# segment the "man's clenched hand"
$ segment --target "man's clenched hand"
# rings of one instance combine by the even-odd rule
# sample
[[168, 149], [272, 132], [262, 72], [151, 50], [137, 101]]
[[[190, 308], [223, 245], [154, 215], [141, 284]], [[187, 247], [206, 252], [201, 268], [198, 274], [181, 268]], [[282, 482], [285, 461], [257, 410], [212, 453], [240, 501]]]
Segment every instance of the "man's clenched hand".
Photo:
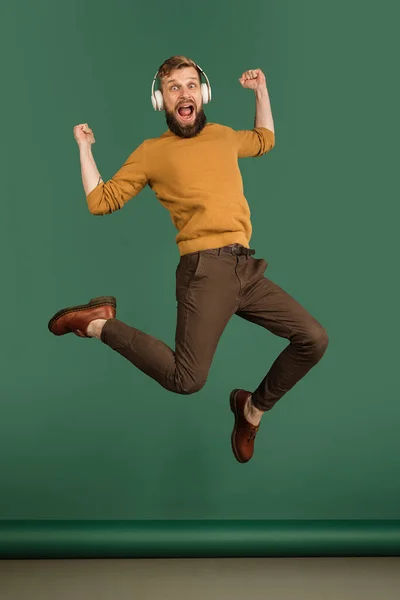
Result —
[[239, 80], [243, 88], [251, 89], [255, 91], [258, 91], [262, 89], [266, 89], [266, 78], [264, 74], [261, 69], [254, 69], [252, 70], [248, 70], [243, 73]]
[[87, 123], [84, 124], [80, 124], [74, 127], [73, 132], [78, 145], [84, 145], [89, 147], [95, 143], [95, 138], [92, 130]]

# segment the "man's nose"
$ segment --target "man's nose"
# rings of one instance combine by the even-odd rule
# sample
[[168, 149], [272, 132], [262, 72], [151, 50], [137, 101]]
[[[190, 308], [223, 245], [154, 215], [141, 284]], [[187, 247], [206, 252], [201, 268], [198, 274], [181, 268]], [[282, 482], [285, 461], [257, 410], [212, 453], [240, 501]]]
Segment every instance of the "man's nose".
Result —
[[182, 87], [181, 89], [180, 98], [189, 99], [191, 98], [190, 90], [187, 88]]

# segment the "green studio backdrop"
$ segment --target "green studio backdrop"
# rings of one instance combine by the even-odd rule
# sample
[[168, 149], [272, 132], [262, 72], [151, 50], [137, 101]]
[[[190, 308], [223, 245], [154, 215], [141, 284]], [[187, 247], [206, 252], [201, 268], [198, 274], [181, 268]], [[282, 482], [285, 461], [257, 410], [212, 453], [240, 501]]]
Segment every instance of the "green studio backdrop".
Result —
[[101, 558], [197, 558], [240, 557], [343, 556], [395, 556], [399, 554], [400, 544], [400, 521], [368, 520], [344, 521], [339, 520], [319, 521], [281, 521], [236, 520], [164, 521], [93, 521], [48, 521], [14, 521], [2, 521], [0, 531], [0, 558], [32, 559]]
[[[288, 524], [322, 522], [390, 523], [400, 519], [398, 349], [398, 189], [396, 173], [398, 154], [397, 10], [392, 2], [354, 3], [305, 1], [204, 2], [189, 9], [186, 2], [79, 1], [60, 2], [22, 0], [1, 6], [2, 92], [2, 218], [0, 222], [2, 325], [0, 403], [0, 512], [3, 547], [17, 531], [41, 531], [42, 523], [78, 522], [90, 532], [91, 522], [129, 522], [127, 530], [149, 523], [186, 523], [191, 531], [202, 521], [222, 527], [221, 523], [259, 522]], [[266, 274], [304, 305], [327, 329], [331, 341], [323, 360], [263, 419], [253, 460], [245, 466], [235, 462], [230, 447], [232, 420], [227, 399], [232, 388], [254, 389], [287, 342], [234, 316], [221, 338], [205, 388], [190, 397], [171, 394], [98, 341], [50, 336], [46, 324], [57, 309], [101, 295], [116, 295], [119, 318], [173, 345], [176, 313], [175, 269], [179, 259], [172, 220], [148, 188], [116, 214], [95, 218], [87, 211], [73, 126], [87, 121], [97, 136], [93, 154], [104, 179], [110, 179], [141, 140], [160, 135], [166, 128], [164, 115], [153, 112], [149, 93], [154, 72], [164, 59], [177, 53], [192, 56], [209, 75], [214, 99], [206, 109], [207, 119], [240, 129], [254, 126], [254, 96], [237, 82], [244, 69], [261, 67], [266, 73], [276, 128], [276, 147], [265, 157], [240, 161], [253, 224], [252, 248], [269, 263]]]

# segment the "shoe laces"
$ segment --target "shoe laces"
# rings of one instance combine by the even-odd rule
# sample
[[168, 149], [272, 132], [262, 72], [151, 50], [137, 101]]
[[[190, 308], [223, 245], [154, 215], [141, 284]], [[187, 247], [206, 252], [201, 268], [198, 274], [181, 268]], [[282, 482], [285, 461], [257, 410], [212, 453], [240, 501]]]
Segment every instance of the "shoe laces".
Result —
[[254, 440], [258, 431], [258, 427], [253, 427], [250, 431], [248, 438], [248, 442], [250, 442]]

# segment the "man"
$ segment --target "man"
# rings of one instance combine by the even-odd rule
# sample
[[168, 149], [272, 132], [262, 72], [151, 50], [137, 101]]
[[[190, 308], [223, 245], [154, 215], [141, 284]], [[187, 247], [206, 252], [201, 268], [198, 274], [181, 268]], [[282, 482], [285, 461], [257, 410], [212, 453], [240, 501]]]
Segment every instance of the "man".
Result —
[[153, 107], [165, 109], [168, 130], [160, 137], [146, 140], [136, 148], [113, 178], [104, 183], [96, 166], [91, 150], [95, 137], [87, 124], [76, 125], [74, 135], [79, 147], [83, 184], [90, 212], [96, 215], [108, 214], [120, 209], [148, 184], [169, 212], [178, 231], [176, 241], [181, 255], [176, 274], [177, 319], [175, 352], [159, 340], [118, 320], [116, 316], [116, 301], [114, 297], [95, 298], [88, 303], [60, 310], [49, 322], [49, 330], [57, 336], [73, 332], [78, 336], [97, 338], [123, 356], [166, 389], [181, 394], [191, 394], [201, 389], [205, 383], [219, 339], [232, 315], [236, 314], [290, 341], [254, 392], [236, 388], [230, 394], [230, 406], [235, 418], [231, 439], [233, 454], [239, 462], [247, 462], [253, 455], [255, 438], [263, 413], [271, 409], [323, 356], [328, 342], [326, 331], [309, 313], [279, 287], [263, 276], [267, 266], [266, 260], [253, 258], [255, 251], [250, 249], [251, 226], [249, 207], [244, 196], [238, 158], [264, 155], [275, 145], [274, 126], [265, 76], [260, 69], [246, 71], [239, 80], [243, 88], [254, 90], [256, 109], [254, 129], [237, 131], [215, 123], [208, 124], [202, 106], [211, 99], [210, 83], [201, 83], [202, 70], [190, 58], [175, 56], [164, 62], [157, 73], [161, 88], [152, 94]]

